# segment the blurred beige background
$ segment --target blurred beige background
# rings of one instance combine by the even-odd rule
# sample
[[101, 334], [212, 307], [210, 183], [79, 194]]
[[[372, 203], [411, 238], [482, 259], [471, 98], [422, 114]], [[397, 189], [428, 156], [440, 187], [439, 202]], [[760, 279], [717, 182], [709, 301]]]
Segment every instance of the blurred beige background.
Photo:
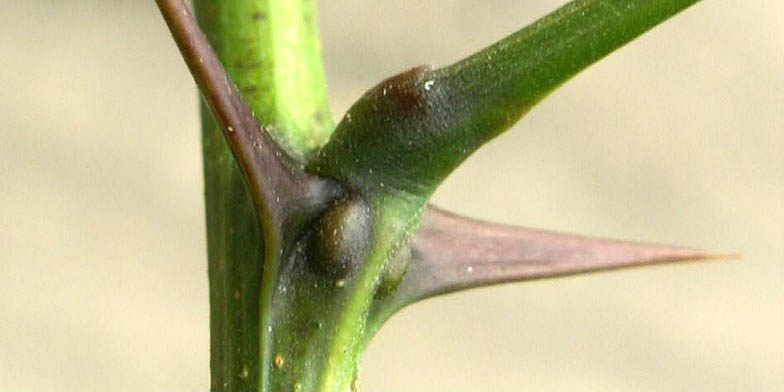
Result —
[[[363, 391], [782, 391], [784, 386], [784, 3], [780, 0], [706, 0], [581, 74], [533, 110], [519, 125], [468, 160], [435, 195], [436, 204], [470, 215], [504, 222], [589, 234], [662, 242], [744, 253], [741, 261], [650, 268], [504, 286], [432, 300], [404, 310], [383, 329], [364, 358], [360, 382]], [[152, 1], [5, 1], [0, 12], [0, 391], [206, 391], [208, 387], [208, 314], [202, 186], [195, 89]], [[392, 74], [419, 63], [448, 64], [506, 35], [558, 6], [562, 1], [405, 1], [321, 0], [320, 17], [333, 114], [338, 118], [365, 88]]]

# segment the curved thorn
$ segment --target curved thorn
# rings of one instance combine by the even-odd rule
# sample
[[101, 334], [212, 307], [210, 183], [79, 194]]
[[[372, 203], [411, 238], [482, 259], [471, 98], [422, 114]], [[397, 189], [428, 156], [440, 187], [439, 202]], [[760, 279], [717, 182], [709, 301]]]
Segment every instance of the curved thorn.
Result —
[[237, 87], [229, 76], [183, 0], [155, 0], [207, 104], [221, 125], [225, 137], [235, 157], [243, 171], [263, 222], [275, 225], [273, 232], [280, 233], [287, 229], [292, 220], [306, 219], [316, 211], [327, 201], [333, 199], [338, 192], [335, 185], [321, 178], [307, 174], [302, 167], [296, 163], [272, 140], [267, 131], [260, 126], [254, 115], [239, 93]]

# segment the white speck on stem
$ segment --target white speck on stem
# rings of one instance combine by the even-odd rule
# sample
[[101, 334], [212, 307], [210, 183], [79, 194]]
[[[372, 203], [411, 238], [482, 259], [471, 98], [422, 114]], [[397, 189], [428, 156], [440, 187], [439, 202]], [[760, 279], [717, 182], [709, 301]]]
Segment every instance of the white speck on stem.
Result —
[[434, 84], [434, 80], [429, 80], [425, 82], [424, 85], [425, 90], [430, 91]]
[[467, 266], [466, 270], [468, 274], [469, 273], [472, 273], [473, 271], [473, 267], [471, 266]]
[[227, 128], [228, 132], [233, 132], [233, 130], [234, 130], [232, 126], [228, 126]]

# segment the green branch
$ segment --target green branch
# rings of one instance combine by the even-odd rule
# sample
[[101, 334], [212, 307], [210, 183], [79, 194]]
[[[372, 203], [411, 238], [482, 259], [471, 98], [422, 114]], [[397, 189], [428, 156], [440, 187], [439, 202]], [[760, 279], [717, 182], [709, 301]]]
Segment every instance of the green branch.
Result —
[[[451, 171], [479, 147], [513, 125], [523, 114], [557, 87], [585, 68], [698, 0], [576, 0], [495, 44], [453, 65], [441, 69], [417, 68], [387, 80], [370, 90], [348, 111], [328, 143], [309, 167], [317, 173], [334, 177], [368, 193], [402, 191], [427, 198]], [[359, 151], [374, 151], [370, 155]]]

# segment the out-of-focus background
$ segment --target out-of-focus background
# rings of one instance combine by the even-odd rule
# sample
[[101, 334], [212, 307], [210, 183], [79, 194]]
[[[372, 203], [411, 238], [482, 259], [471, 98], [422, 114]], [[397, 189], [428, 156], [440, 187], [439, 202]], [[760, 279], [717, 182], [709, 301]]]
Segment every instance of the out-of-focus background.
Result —
[[[412, 306], [393, 318], [369, 347], [360, 373], [363, 391], [781, 391], [784, 387], [784, 3], [779, 0], [705, 0], [579, 75], [538, 106], [513, 129], [470, 158], [435, 194], [435, 204], [469, 215], [509, 223], [589, 234], [679, 244], [744, 254], [743, 260], [641, 269], [511, 285], [450, 296]], [[0, 15], [0, 391], [206, 391], [209, 387], [207, 286], [202, 185], [195, 88], [152, 1], [25, 1], [4, 1]], [[367, 87], [388, 76], [418, 64], [446, 65], [514, 31], [560, 5], [562, 1], [402, 1], [332, 0], [319, 2], [330, 97], [336, 119]]]

